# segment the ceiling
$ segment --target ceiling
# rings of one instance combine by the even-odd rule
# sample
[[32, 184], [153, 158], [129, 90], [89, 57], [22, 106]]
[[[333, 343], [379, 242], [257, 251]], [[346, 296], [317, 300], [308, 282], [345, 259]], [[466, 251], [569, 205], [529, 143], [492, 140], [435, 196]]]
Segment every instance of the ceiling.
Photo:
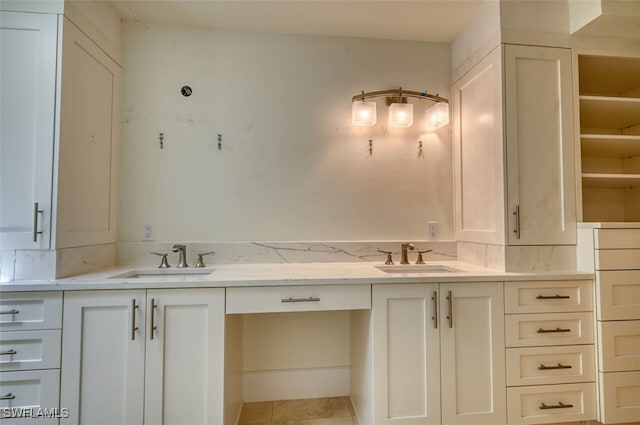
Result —
[[256, 0], [107, 0], [125, 20], [132, 21], [192, 25], [224, 29], [294, 34], [348, 36], [397, 40], [406, 40], [451, 43], [462, 28], [471, 21], [484, 2], [496, 0], [421, 0], [415, 1], [393, 0], [382, 1], [360, 0], [290, 0], [286, 1]]

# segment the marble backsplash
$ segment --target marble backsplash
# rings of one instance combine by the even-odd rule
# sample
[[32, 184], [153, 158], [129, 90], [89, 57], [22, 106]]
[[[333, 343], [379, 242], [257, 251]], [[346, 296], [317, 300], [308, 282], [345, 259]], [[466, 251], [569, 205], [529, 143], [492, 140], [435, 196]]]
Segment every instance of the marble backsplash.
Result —
[[[150, 267], [154, 267], [160, 264], [160, 258], [150, 252], [168, 253], [169, 265], [176, 266], [179, 254], [172, 252], [173, 243], [151, 242], [122, 242], [115, 244], [110, 244], [52, 250], [0, 250], [0, 282], [34, 280], [49, 280], [68, 277], [109, 267], [130, 265]], [[187, 243], [187, 263], [194, 267], [198, 253], [216, 251], [213, 255], [206, 256], [204, 260], [207, 265], [243, 263], [303, 263], [326, 262], [385, 262], [386, 254], [378, 252], [379, 249], [393, 252], [394, 261], [399, 264], [401, 242], [346, 242], [239, 242]], [[409, 253], [409, 261], [416, 262], [418, 250], [432, 250], [423, 255], [425, 261], [452, 261], [457, 259], [456, 241], [419, 241], [414, 243], [416, 250]]]
[[[387, 256], [377, 250], [393, 251], [394, 262], [399, 263], [400, 259], [401, 242], [380, 242], [368, 241], [366, 242], [229, 242], [207, 243], [187, 243], [187, 260], [190, 265], [194, 265], [196, 261], [196, 254], [215, 251], [215, 255], [205, 256], [206, 265], [244, 263], [301, 263], [324, 262], [384, 262]], [[117, 245], [116, 265], [158, 265], [161, 259], [150, 252], [168, 253], [169, 264], [173, 266], [178, 263], [178, 254], [172, 252], [173, 243], [139, 242], [122, 242]], [[409, 254], [410, 261], [415, 262], [417, 258], [417, 250], [432, 250], [424, 255], [424, 261], [450, 261], [457, 260], [456, 241], [419, 241], [414, 243], [416, 249]]]
[[457, 254], [459, 261], [495, 270], [513, 272], [539, 272], [562, 271], [573, 271], [577, 269], [576, 249], [575, 245], [549, 246], [507, 246], [465, 242], [458, 242]]

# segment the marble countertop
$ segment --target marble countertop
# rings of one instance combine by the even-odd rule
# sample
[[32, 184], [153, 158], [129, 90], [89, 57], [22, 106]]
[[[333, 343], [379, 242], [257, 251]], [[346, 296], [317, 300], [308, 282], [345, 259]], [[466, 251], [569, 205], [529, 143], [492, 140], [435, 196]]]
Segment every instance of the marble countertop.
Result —
[[[532, 272], [526, 273], [504, 272], [488, 269], [456, 261], [426, 262], [430, 266], [442, 265], [459, 271], [423, 272], [403, 272], [401, 268], [406, 266], [409, 271], [413, 266], [396, 265], [399, 272], [389, 273], [376, 268], [382, 264], [373, 262], [339, 263], [231, 264], [213, 265], [205, 269], [186, 269], [195, 272], [212, 271], [203, 275], [162, 275], [134, 278], [126, 276], [132, 272], [145, 272], [158, 273], [158, 269], [152, 266], [121, 266], [63, 279], [44, 281], [14, 281], [0, 284], [0, 291], [30, 291], [161, 288], [267, 286], [331, 284], [335, 285], [363, 283], [370, 284], [395, 283], [464, 282], [593, 279], [593, 274], [584, 272]], [[181, 269], [166, 269], [174, 272]]]

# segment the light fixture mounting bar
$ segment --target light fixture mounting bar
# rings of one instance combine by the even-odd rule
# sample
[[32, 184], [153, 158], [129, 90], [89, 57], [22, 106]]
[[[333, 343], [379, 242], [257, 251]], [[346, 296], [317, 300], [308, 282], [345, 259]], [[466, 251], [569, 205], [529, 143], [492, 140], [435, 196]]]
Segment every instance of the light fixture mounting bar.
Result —
[[403, 98], [410, 97], [422, 99], [426, 99], [437, 102], [449, 103], [448, 99], [441, 97], [437, 94], [431, 94], [426, 92], [421, 92], [404, 90], [400, 88], [401, 89], [393, 89], [380, 91], [368, 92], [352, 96], [352, 102], [359, 101], [363, 101], [367, 99], [379, 97], [392, 97]]

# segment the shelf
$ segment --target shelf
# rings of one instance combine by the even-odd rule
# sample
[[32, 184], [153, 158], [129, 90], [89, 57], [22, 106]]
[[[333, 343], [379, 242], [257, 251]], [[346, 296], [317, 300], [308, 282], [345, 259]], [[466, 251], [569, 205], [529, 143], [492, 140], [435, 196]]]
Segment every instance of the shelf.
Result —
[[619, 188], [640, 187], [640, 174], [611, 174], [589, 173], [582, 173], [582, 179], [583, 187], [592, 188]]
[[588, 134], [581, 134], [582, 148], [582, 157], [589, 157], [618, 158], [623, 158], [636, 156], [640, 156], [640, 135], [620, 135]]
[[594, 96], [580, 96], [580, 120], [582, 128], [600, 128], [621, 129], [630, 127], [640, 124], [640, 98], [616, 97]]
[[580, 94], [587, 95], [627, 96], [632, 93], [637, 93], [640, 86], [640, 58], [603, 56], [599, 56], [579, 55], [579, 82]]

